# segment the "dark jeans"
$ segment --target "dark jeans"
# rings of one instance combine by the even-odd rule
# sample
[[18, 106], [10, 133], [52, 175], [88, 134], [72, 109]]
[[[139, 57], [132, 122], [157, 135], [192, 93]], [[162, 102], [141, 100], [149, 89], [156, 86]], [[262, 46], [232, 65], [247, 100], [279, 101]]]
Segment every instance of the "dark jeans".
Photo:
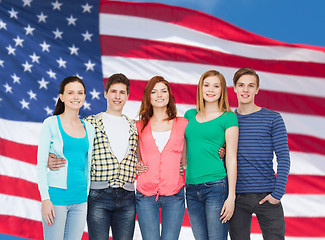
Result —
[[[141, 193], [137, 190], [136, 197], [136, 210], [141, 233], [143, 240], [175, 240], [179, 239], [179, 235], [184, 217], [185, 209], [185, 203], [184, 186], [179, 192], [171, 196], [159, 196], [157, 199], [157, 196], [146, 196]], [[160, 217], [161, 219], [161, 223], [162, 229], [160, 234]], [[159, 210], [159, 209], [161, 209], [161, 215]]]
[[89, 240], [108, 240], [109, 236], [109, 229], [112, 228], [113, 239], [118, 240], [132, 240], [135, 226], [135, 193], [132, 191], [127, 191], [122, 188], [108, 188], [104, 189], [91, 189], [88, 198], [88, 208], [87, 219]]
[[284, 214], [281, 202], [277, 204], [272, 204], [267, 201], [263, 204], [261, 206], [258, 202], [270, 193], [241, 193], [236, 195], [235, 208], [234, 214], [230, 220], [229, 226], [229, 230], [230, 236], [232, 240], [249, 240], [251, 227], [252, 214], [255, 213], [261, 229], [264, 240], [284, 240], [285, 228]]
[[228, 195], [228, 188], [227, 179], [225, 178], [216, 181], [199, 184], [195, 185], [189, 184], [186, 185], [186, 195], [187, 207], [191, 226], [194, 236], [196, 240], [227, 240], [228, 232], [228, 223], [222, 223], [219, 218], [224, 203]]

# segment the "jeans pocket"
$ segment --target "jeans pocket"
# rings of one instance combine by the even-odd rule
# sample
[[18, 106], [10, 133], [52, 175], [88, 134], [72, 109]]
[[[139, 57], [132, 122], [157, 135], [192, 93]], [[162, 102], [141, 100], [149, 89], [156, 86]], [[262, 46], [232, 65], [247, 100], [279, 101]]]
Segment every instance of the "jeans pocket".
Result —
[[171, 196], [174, 198], [179, 199], [184, 199], [185, 197], [184, 191], [184, 187], [182, 187], [179, 192]]
[[89, 195], [89, 199], [94, 200], [96, 200], [100, 198], [103, 194], [105, 189], [90, 189]]
[[220, 180], [208, 182], [204, 183], [204, 186], [208, 188], [222, 186], [226, 185], [225, 184], [225, 183], [224, 179], [220, 179]]
[[141, 199], [145, 197], [145, 195], [144, 195], [140, 192], [137, 190], [136, 189], [136, 194], [135, 195], [136, 199], [140, 200]]

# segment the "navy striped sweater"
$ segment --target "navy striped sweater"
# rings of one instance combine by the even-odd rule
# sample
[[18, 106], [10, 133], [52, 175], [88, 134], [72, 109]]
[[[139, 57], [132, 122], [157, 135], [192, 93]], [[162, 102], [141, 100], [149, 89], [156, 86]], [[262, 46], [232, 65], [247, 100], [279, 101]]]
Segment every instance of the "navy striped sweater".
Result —
[[[247, 115], [242, 115], [235, 111], [238, 118], [239, 126], [239, 130], [238, 153], [237, 155], [238, 167], [236, 193], [251, 193], [270, 192], [273, 197], [280, 200], [284, 194], [290, 167], [290, 160], [287, 134], [284, 122], [280, 114], [274, 111], [262, 107], [261, 110]], [[277, 163], [277, 177], [275, 174], [273, 167], [273, 158], [275, 152]]]

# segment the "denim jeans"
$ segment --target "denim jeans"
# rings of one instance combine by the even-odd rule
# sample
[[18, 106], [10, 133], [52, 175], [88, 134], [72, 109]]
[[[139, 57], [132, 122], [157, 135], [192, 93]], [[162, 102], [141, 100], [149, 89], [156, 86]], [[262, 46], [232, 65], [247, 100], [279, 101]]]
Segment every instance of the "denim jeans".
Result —
[[87, 207], [87, 203], [79, 203], [81, 204], [64, 205], [60, 206], [58, 205], [54, 205], [54, 209], [56, 217], [52, 226], [48, 225], [42, 217], [44, 238], [44, 240], [76, 240], [81, 239], [85, 227], [86, 219]]
[[[174, 195], [170, 196], [152, 196], [148, 197], [137, 191], [136, 196], [136, 210], [141, 233], [143, 240], [178, 240], [185, 212], [185, 204], [184, 187], [182, 187], [180, 191]], [[161, 222], [162, 228], [160, 234], [160, 207], [161, 209]]]
[[228, 235], [228, 223], [221, 223], [220, 216], [221, 210], [226, 199], [228, 195], [228, 188], [227, 179], [226, 178], [219, 180], [195, 185], [191, 184], [186, 184], [186, 195], [187, 205], [190, 222], [192, 228], [193, 234], [196, 240], [226, 240]]
[[135, 196], [134, 191], [128, 191], [122, 188], [107, 188], [103, 189], [91, 189], [88, 198], [88, 212], [87, 217], [89, 240], [109, 240], [109, 230], [111, 227], [114, 240], [132, 240], [135, 226]]
[[284, 240], [285, 228], [285, 223], [283, 210], [281, 202], [277, 204], [272, 204], [267, 201], [260, 205], [258, 202], [270, 193], [240, 193], [236, 194], [235, 209], [234, 213], [230, 221], [229, 230], [230, 236], [232, 240], [249, 240], [250, 238], [251, 223], [252, 219], [252, 214], [255, 213], [261, 229], [264, 240]]

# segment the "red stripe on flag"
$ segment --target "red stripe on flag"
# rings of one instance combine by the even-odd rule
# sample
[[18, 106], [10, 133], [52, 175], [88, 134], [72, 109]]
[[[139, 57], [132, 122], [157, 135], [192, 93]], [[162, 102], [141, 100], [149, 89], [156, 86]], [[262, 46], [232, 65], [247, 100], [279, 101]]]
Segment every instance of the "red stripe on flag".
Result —
[[316, 137], [305, 135], [300, 134], [288, 133], [288, 136], [289, 150], [292, 151], [318, 154], [325, 155], [325, 147], [324, 149], [325, 144], [325, 140]]
[[325, 76], [325, 64], [320, 63], [276, 60], [257, 59], [245, 57], [197, 47], [174, 43], [143, 39], [130, 38], [126, 37], [102, 35], [100, 37], [102, 55], [109, 56], [118, 56], [134, 58], [153, 59], [169, 61], [194, 63], [211, 65], [215, 65], [236, 68], [240, 68], [244, 66], [249, 66], [258, 71], [303, 76], [317, 77], [324, 78]]
[[[324, 229], [325, 218], [323, 217], [285, 217], [285, 228], [286, 234], [285, 232], [286, 237], [325, 237], [325, 227]], [[253, 215], [251, 232], [254, 233], [261, 233], [259, 225], [256, 217], [254, 216]]]
[[325, 194], [325, 176], [307, 175], [303, 175], [289, 174], [286, 188], [285, 190], [286, 194]]
[[0, 155], [10, 158], [18, 160], [32, 164], [36, 164], [37, 162], [37, 146], [33, 145], [22, 144], [1, 138], [0, 139]]
[[276, 40], [267, 38], [239, 28], [231, 24], [220, 19], [202, 12], [184, 8], [156, 3], [145, 3], [123, 2], [107, 0], [102, 0], [100, 3], [100, 13], [106, 13], [146, 18], [167, 22], [190, 28], [221, 38], [246, 43], [262, 45], [278, 45], [288, 46], [290, 45]]
[[[286, 190], [286, 194], [325, 194], [325, 176], [320, 176], [298, 175], [289, 175]], [[1, 175], [0, 176], [0, 183], [1, 181], [0, 192], [2, 194], [9, 195], [19, 197], [40, 201], [40, 196], [37, 184], [22, 179]], [[187, 214], [185, 215], [184, 222], [185, 226], [189, 226], [189, 222]]]
[[0, 193], [3, 194], [20, 197], [26, 198], [34, 200], [40, 201], [40, 195], [38, 189], [38, 185], [35, 183], [30, 182], [20, 178], [16, 178], [2, 175], [0, 175], [0, 183], [1, 181], [0, 189]]
[[[318, 104], [322, 102], [325, 102], [325, 98], [301, 95], [281, 92], [277, 92], [264, 90], [260, 90], [256, 98], [256, 104], [276, 111], [283, 112], [302, 114], [316, 115], [321, 116], [325, 116], [325, 104]], [[176, 103], [181, 104], [189, 104], [196, 105], [196, 96], [197, 86], [195, 85], [188, 84], [170, 83], [174, 97], [175, 97]], [[136, 80], [130, 80], [131, 85], [130, 90], [130, 95], [129, 99], [136, 101], [141, 101], [146, 83], [148, 81]], [[227, 91], [228, 93], [229, 102], [231, 107], [237, 107], [237, 98], [235, 93], [232, 87], [228, 87]], [[285, 102], [287, 104], [282, 104]]]
[[2, 215], [0, 215], [0, 232], [3, 234], [13, 235], [19, 237], [28, 238], [32, 239], [39, 240], [43, 239], [43, 236], [42, 223], [38, 221], [35, 221], [27, 219], [14, 216]]

